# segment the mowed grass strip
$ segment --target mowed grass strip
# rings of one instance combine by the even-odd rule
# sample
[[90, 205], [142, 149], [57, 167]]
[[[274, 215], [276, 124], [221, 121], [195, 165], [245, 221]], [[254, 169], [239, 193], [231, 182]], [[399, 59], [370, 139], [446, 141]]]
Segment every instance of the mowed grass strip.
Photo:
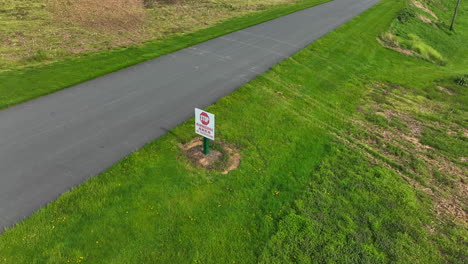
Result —
[[327, 2], [330, 0], [307, 0], [289, 4], [282, 4], [270, 7], [265, 10], [239, 17], [232, 18], [208, 28], [188, 34], [174, 34], [136, 46], [113, 50], [109, 50], [93, 53], [86, 53], [77, 58], [73, 57], [47, 65], [0, 72], [0, 109], [33, 99], [95, 78], [169, 53], [251, 26], [310, 7]]
[[4, 71], [20, 68], [43, 65], [57, 61], [69, 56], [78, 56], [83, 53], [141, 44], [144, 41], [158, 39], [183, 34], [192, 33], [198, 30], [210, 27], [227, 19], [269, 10], [274, 6], [283, 4], [293, 4], [301, 0], [171, 0], [87, 0], [73, 1], [51, 0], [0, 0], [0, 71]]
[[[217, 115], [218, 139], [240, 148], [242, 156], [240, 167], [228, 175], [194, 168], [177, 145], [193, 139], [193, 120], [188, 121], [161, 138], [134, 153], [101, 175], [90, 180], [66, 194], [0, 236], [0, 263], [221, 263], [312, 263], [316, 262], [345, 263], [443, 263], [447, 260], [463, 263], [466, 247], [463, 243], [464, 231], [448, 227], [433, 233], [427, 227], [437, 220], [431, 209], [431, 200], [404, 180], [391, 168], [367, 161], [368, 152], [343, 144], [342, 137], [351, 125], [350, 121], [373, 83], [382, 81], [410, 85], [415, 89], [423, 90], [434, 85], [434, 78], [448, 77], [467, 66], [460, 53], [444, 67], [418, 58], [407, 57], [381, 46], [375, 39], [388, 29], [398, 12], [406, 5], [406, 1], [384, 0], [379, 4], [216, 103], [207, 109]], [[462, 27], [456, 37], [444, 36], [441, 40], [453, 44], [466, 38], [468, 28]], [[397, 71], [403, 64], [405, 75]], [[466, 22], [466, 11], [460, 15]]]

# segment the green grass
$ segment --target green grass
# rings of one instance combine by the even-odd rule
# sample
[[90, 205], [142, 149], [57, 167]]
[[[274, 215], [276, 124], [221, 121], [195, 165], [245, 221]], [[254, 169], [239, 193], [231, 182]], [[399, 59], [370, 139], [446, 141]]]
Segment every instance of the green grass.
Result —
[[421, 143], [431, 146], [437, 149], [446, 153], [447, 156], [452, 154], [456, 157], [468, 157], [468, 136], [452, 137], [448, 137], [446, 131], [442, 130], [429, 129], [425, 129], [422, 134]]
[[[226, 176], [216, 171], [197, 169], [191, 165], [177, 145], [193, 139], [193, 120], [189, 120], [166, 135], [129, 156], [101, 175], [87, 181], [0, 236], [0, 263], [139, 263], [463, 263], [467, 256], [466, 229], [460, 220], [446, 212], [437, 216], [433, 209], [436, 204], [456, 192], [462, 175], [452, 174], [431, 165], [418, 154], [438, 160], [447, 159], [453, 165], [466, 170], [466, 165], [456, 162], [460, 154], [451, 141], [464, 142], [463, 132], [466, 127], [466, 89], [454, 83], [454, 77], [466, 74], [468, 62], [463, 44], [468, 37], [467, 10], [461, 9], [456, 33], [452, 34], [415, 20], [405, 23], [406, 27], [395, 23], [398, 12], [406, 6], [406, 1], [383, 0], [379, 4], [216, 103], [207, 109], [217, 115], [217, 131], [219, 139], [240, 149], [242, 156], [240, 167]], [[381, 46], [376, 40], [382, 33], [395, 27], [417, 35], [426, 43], [436, 48], [448, 60], [444, 67], [419, 58], [405, 56]], [[400, 134], [413, 136], [414, 126], [435, 130], [434, 134], [427, 134], [445, 143], [436, 142], [440, 149], [418, 150]], [[442, 85], [456, 95], [450, 96], [436, 87]], [[441, 134], [441, 130], [454, 131], [449, 139]], [[383, 137], [383, 131], [396, 134], [392, 139]], [[423, 187], [431, 188], [436, 195], [430, 195]], [[440, 9], [440, 17], [449, 12]], [[452, 51], [444, 46], [461, 48]], [[367, 116], [378, 112], [379, 117]]]
[[138, 45], [145, 41], [150, 40], [173, 37], [177, 35], [192, 33], [198, 30], [211, 27], [229, 18], [243, 16], [247, 14], [258, 14], [279, 5], [296, 4], [299, 0], [183, 0], [172, 0], [168, 1], [154, 0], [102, 0], [98, 1], [90, 0], [71, 1], [51, 0], [0, 0], [0, 71], [5, 71], [27, 67], [35, 67], [59, 61], [68, 56], [77, 57], [84, 53], [105, 50], [132, 45]]
[[[4, 108], [54, 92], [115, 71], [203, 42], [216, 37], [242, 29], [250, 26], [329, 1], [330, 0], [306, 0], [290, 4], [286, 4], [274, 6], [262, 11], [239, 17], [233, 18], [209, 28], [189, 34], [170, 35], [171, 37], [150, 41], [141, 45], [114, 50], [107, 50], [96, 53], [87, 53], [78, 58], [72, 57], [62, 61], [38, 67], [33, 67], [16, 70], [0, 72], [0, 109]], [[42, 60], [48, 56], [46, 52], [39, 51], [31, 56], [30, 60]]]
[[312, 175], [313, 186], [303, 194], [302, 198], [295, 201], [290, 213], [280, 221], [277, 233], [271, 238], [261, 256], [262, 263], [329, 263], [443, 263], [442, 259], [434, 245], [430, 243], [430, 236], [421, 227], [427, 219], [418, 203], [418, 199], [411, 186], [405, 184], [397, 174], [378, 166], [370, 166], [365, 157], [356, 152], [337, 145], [332, 153], [322, 164], [319, 170]]

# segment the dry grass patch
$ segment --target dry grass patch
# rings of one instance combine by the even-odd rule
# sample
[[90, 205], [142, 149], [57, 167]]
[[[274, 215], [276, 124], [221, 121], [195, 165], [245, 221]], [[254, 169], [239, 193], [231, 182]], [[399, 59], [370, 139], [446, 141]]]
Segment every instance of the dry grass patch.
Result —
[[437, 15], [426, 6], [426, 5], [419, 1], [415, 0], [413, 0], [412, 3], [413, 6], [419, 9], [432, 16], [433, 18], [438, 19]]
[[445, 65], [446, 61], [439, 51], [434, 48], [425, 42], [425, 41], [415, 34], [408, 34], [407, 39], [396, 35], [390, 32], [386, 32], [380, 36], [377, 40], [381, 45], [385, 47], [393, 50], [408, 56], [416, 56], [436, 64]]
[[48, 8], [56, 20], [83, 26], [98, 30], [107, 31], [134, 30], [142, 27], [145, 22], [146, 13], [144, 9], [144, 0], [81, 0], [77, 1], [69, 0], [48, 0], [47, 5]]
[[432, 24], [432, 20], [422, 15], [418, 14], [417, 13], [417, 18], [423, 22], [428, 24]]
[[413, 56], [414, 54], [415, 53], [411, 50], [402, 48], [399, 43], [399, 42], [392, 38], [390, 37], [393, 36], [391, 33], [386, 33], [381, 36], [382, 37], [377, 38], [377, 40], [382, 46], [386, 48], [391, 49], [400, 53], [407, 56]]
[[454, 95], [452, 91], [449, 91], [451, 90], [447, 88], [439, 85], [439, 86], [436, 87], [441, 91], [442, 91], [447, 94], [451, 96], [452, 96]]
[[207, 28], [230, 18], [264, 10], [276, 5], [297, 2], [297, 0], [232, 0], [116, 0], [0, 0], [0, 71], [9, 70], [26, 66], [34, 66], [59, 60], [67, 56], [75, 56], [82, 53], [98, 51], [139, 44], [144, 41], [169, 37], [177, 35], [191, 33], [201, 29]]
[[442, 103], [429, 100], [421, 97], [417, 97], [400, 87], [381, 83], [376, 84], [368, 96], [368, 104], [359, 111], [364, 115], [352, 121], [359, 130], [366, 131], [364, 135], [349, 134], [344, 142], [352, 147], [364, 149], [369, 153], [368, 157], [373, 162], [394, 170], [413, 186], [433, 198], [434, 204], [434, 210], [438, 216], [448, 216], [452, 221], [456, 221], [464, 225], [468, 225], [468, 215], [467, 211], [468, 205], [466, 199], [468, 192], [468, 172], [466, 164], [460, 164], [460, 158], [449, 157], [435, 148], [426, 144], [421, 140], [424, 136], [424, 131], [428, 129], [441, 129], [450, 131], [445, 135], [449, 138], [456, 138], [459, 133], [454, 131], [465, 130], [456, 124], [444, 125], [434, 121], [416, 119], [414, 116], [420, 116], [424, 114], [443, 114], [444, 108]]

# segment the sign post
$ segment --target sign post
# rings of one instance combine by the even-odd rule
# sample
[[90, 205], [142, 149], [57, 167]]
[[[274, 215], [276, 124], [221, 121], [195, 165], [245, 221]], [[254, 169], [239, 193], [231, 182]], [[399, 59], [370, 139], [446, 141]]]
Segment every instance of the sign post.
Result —
[[204, 137], [203, 146], [204, 150], [204, 154], [207, 155], [209, 154], [209, 139], [214, 140], [215, 138], [215, 115], [200, 109], [196, 108], [195, 109], [195, 133]]
[[207, 155], [209, 154], [209, 139], [205, 137], [204, 136], [203, 141], [204, 154]]

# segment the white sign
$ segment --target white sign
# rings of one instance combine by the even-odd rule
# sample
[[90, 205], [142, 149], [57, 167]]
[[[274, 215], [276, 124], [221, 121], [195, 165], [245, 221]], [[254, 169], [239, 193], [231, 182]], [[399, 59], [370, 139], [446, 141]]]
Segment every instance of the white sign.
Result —
[[213, 140], [215, 139], [215, 115], [200, 109], [196, 108], [195, 109], [195, 131], [197, 134]]

